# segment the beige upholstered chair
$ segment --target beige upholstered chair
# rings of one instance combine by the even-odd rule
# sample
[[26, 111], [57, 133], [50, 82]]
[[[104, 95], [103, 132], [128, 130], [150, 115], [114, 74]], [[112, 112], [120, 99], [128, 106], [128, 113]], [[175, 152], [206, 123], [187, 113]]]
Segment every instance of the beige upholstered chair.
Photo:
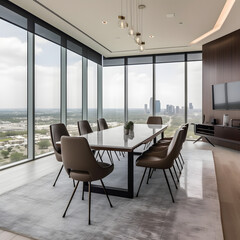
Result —
[[136, 166], [145, 167], [144, 173], [140, 183], [138, 191], [136, 196], [138, 196], [144, 177], [146, 172], [148, 168], [153, 169], [162, 169], [164, 173], [165, 178], [172, 198], [173, 203], [174, 202], [174, 198], [171, 189], [165, 170], [168, 169], [173, 179], [176, 188], [178, 187], [177, 186], [172, 173], [171, 168], [174, 164], [174, 160], [177, 158], [182, 147], [184, 130], [182, 129], [178, 129], [175, 134], [166, 152], [165, 156], [160, 153], [155, 151], [149, 150], [144, 153], [137, 159]]
[[78, 187], [80, 181], [84, 182], [88, 182], [89, 202], [89, 212], [88, 223], [91, 224], [91, 219], [90, 215], [91, 211], [91, 182], [98, 180], [100, 180], [110, 205], [112, 207], [111, 203], [104, 185], [102, 179], [111, 173], [114, 169], [114, 165], [109, 165], [111, 164], [101, 162], [97, 162], [89, 146], [88, 142], [85, 138], [81, 137], [68, 137], [62, 136], [61, 141], [62, 155], [64, 167], [69, 177], [77, 181], [77, 183], [64, 213], [63, 216], [64, 218], [71, 202]]
[[[61, 137], [64, 136], [69, 136], [69, 134], [66, 127], [63, 123], [57, 123], [59, 124], [54, 124], [50, 125], [50, 131], [51, 139], [54, 151], [57, 161], [62, 162], [61, 147], [62, 146], [57, 145], [56, 142], [60, 141]], [[54, 186], [55, 186], [58, 179], [60, 175], [63, 168], [63, 165], [62, 165], [58, 174], [53, 185]]]

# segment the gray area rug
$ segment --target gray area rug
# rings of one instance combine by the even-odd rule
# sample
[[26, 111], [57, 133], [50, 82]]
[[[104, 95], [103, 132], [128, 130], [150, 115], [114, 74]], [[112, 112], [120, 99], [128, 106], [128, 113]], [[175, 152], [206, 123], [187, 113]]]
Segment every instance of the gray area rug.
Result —
[[[65, 219], [61, 218], [73, 190], [72, 182], [65, 173], [61, 175], [55, 189], [52, 185], [57, 171], [0, 196], [0, 227], [37, 239], [45, 240], [76, 239], [149, 239], [157, 240], [162, 239], [182, 239], [186, 240], [191, 239], [214, 239], [218, 240], [223, 239], [221, 225], [219, 204], [212, 152], [203, 150], [183, 152], [185, 163], [180, 182], [180, 188], [176, 190], [169, 175], [169, 180], [177, 203], [172, 203], [165, 179], [162, 171], [158, 170], [154, 173], [148, 185], [144, 182], [138, 198], [128, 199], [110, 196], [114, 208], [110, 208], [105, 195], [92, 193], [92, 225], [88, 227], [88, 194], [85, 192], [85, 201], [81, 200], [82, 185], [79, 184], [79, 188], [72, 202]], [[114, 173], [104, 180], [105, 184], [121, 186], [126, 185], [126, 172], [127, 161], [123, 158], [119, 163], [116, 159]], [[144, 169], [135, 167], [135, 191], [136, 192]]]

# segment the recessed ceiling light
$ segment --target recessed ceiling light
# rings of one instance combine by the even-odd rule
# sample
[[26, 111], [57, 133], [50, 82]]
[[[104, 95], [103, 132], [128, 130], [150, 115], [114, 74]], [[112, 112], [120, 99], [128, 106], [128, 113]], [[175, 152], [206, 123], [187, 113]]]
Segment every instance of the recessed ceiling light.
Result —
[[175, 17], [175, 13], [170, 13], [166, 14], [167, 19], [168, 18], [171, 18]]
[[105, 19], [104, 21], [103, 19], [102, 24], [107, 24], [108, 23]]
[[149, 38], [154, 38], [156, 36], [153, 35], [149, 35]]

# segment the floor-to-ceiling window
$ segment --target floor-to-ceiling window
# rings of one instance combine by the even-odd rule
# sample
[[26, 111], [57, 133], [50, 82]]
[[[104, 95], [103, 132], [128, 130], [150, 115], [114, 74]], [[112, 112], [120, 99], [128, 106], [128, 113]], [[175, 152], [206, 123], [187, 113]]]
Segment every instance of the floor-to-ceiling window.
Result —
[[70, 135], [79, 135], [77, 125], [77, 121], [81, 120], [82, 118], [82, 56], [79, 55], [73, 52], [68, 50], [67, 53], [67, 125]]
[[148, 117], [153, 114], [153, 98], [152, 100], [153, 92], [153, 69], [152, 64], [142, 64], [138, 65], [129, 65], [128, 68], [128, 121], [132, 121], [135, 123], [146, 123]]
[[35, 154], [36, 156], [52, 151], [52, 145], [50, 139], [49, 125], [60, 122], [60, 46], [50, 41], [36, 35], [35, 36]]
[[105, 67], [103, 70], [103, 116], [106, 120], [108, 123], [109, 127], [114, 127], [123, 124], [124, 120], [124, 66], [114, 66], [112, 67]]
[[[191, 61], [193, 62], [188, 62], [187, 70], [188, 87], [187, 85], [188, 92], [187, 97], [188, 95], [188, 122], [191, 123], [202, 123], [202, 61]], [[196, 139], [198, 136], [195, 135], [193, 125], [189, 125], [188, 135], [188, 139]]]
[[166, 136], [172, 136], [178, 127], [185, 122], [184, 104], [185, 96], [184, 88], [185, 84], [184, 81], [185, 77], [184, 68], [184, 62], [177, 62], [173, 63], [160, 63], [155, 65], [156, 69], [156, 87], [155, 92], [156, 98], [155, 102], [156, 110], [156, 115], [160, 115], [163, 119], [163, 123], [169, 125], [165, 133]]
[[27, 31], [5, 21], [0, 19], [0, 166], [19, 161], [27, 158]]
[[97, 119], [97, 64], [92, 61], [88, 60], [88, 82], [87, 86], [88, 90], [88, 120], [93, 130], [96, 130], [97, 128], [97, 123], [96, 125]]

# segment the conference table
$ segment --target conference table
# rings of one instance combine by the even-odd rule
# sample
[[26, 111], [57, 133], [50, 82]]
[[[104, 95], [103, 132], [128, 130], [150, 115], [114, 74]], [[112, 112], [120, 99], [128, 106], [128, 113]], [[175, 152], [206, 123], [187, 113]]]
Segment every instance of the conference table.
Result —
[[[142, 153], [138, 152], [134, 152], [135, 149], [147, 141], [154, 140], [156, 143], [156, 137], [165, 131], [168, 125], [146, 124], [134, 124], [134, 130], [129, 132], [129, 136], [124, 134], [124, 126], [120, 126], [99, 131], [94, 132], [89, 134], [81, 135], [81, 137], [85, 137], [87, 139], [91, 149], [95, 150], [118, 151], [123, 152], [127, 152], [128, 156], [128, 170], [127, 189], [114, 187], [106, 186], [109, 196], [110, 195], [118, 196], [128, 198], [133, 198], [134, 194], [134, 154], [139, 155]], [[100, 193], [104, 194], [103, 186], [92, 184], [92, 192]], [[84, 188], [87, 192], [87, 182]], [[58, 141], [57, 144], [61, 144]]]

